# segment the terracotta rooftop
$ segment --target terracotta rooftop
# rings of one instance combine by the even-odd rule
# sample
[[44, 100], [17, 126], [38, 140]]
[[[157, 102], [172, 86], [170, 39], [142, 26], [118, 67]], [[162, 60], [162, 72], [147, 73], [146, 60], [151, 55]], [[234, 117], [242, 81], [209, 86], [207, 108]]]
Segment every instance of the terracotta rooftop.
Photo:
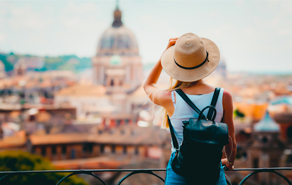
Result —
[[54, 95], [65, 96], [100, 96], [106, 96], [106, 90], [104, 86], [98, 85], [75, 85], [68, 87], [61, 90]]
[[[50, 87], [54, 85], [64, 85], [62, 84], [71, 85], [75, 83], [74, 74], [70, 74], [65, 71], [62, 71], [57, 73], [53, 72], [49, 72], [39, 73], [37, 72], [33, 73], [29, 73], [24, 76], [14, 76], [7, 78], [1, 79], [0, 82], [0, 87], [2, 88], [6, 87], [11, 88], [11, 87], [16, 88], [21, 88], [20, 83], [21, 81], [25, 82], [25, 87], [28, 88], [41, 87], [45, 88], [46, 87]], [[42, 81], [39, 80], [42, 79]], [[62, 78], [61, 80], [59, 79]]]
[[169, 134], [167, 131], [154, 126], [150, 127], [140, 127], [136, 125], [124, 125], [119, 127], [108, 130], [103, 130], [102, 133], [64, 133], [45, 135], [31, 135], [30, 138], [32, 144], [35, 145], [53, 144], [70, 143], [75, 143], [90, 142], [110, 144], [118, 144], [135, 145], [139, 144], [152, 145], [161, 145], [170, 139]]
[[88, 141], [88, 134], [83, 134], [85, 133], [80, 134], [72, 133], [64, 133], [66, 134], [61, 133], [63, 134], [58, 134], [40, 135], [30, 135], [30, 140], [33, 145], [53, 144], [57, 144], [72, 143], [84, 142]]
[[2, 149], [11, 148], [15, 148], [24, 146], [26, 142], [25, 135], [26, 134], [22, 131], [17, 132], [15, 135], [7, 137], [6, 137], [0, 140], [0, 148]]
[[128, 163], [127, 161], [118, 161], [112, 158], [106, 157], [97, 157], [95, 158], [77, 159], [67, 160], [57, 161], [53, 161], [52, 164], [58, 168], [63, 169], [105, 169], [103, 168], [111, 169], [115, 169], [119, 168], [124, 165]]

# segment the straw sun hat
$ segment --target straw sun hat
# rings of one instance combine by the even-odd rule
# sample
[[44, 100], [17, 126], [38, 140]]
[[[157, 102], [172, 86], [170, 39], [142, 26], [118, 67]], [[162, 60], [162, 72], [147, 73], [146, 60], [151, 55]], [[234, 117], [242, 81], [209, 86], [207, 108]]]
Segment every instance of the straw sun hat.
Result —
[[180, 81], [187, 82], [191, 82], [199, 80], [207, 76], [213, 72], [216, 68], [219, 62], [220, 58], [220, 53], [218, 48], [216, 44], [212, 41], [206, 38], [202, 38], [192, 33], [187, 33], [178, 38], [175, 45], [167, 49], [163, 54], [161, 58], [161, 63], [163, 68], [168, 75]]

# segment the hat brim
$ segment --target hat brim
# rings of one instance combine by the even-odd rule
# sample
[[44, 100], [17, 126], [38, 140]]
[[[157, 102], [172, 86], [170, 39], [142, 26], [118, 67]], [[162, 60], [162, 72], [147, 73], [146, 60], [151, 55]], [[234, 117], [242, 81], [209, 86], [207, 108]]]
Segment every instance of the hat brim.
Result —
[[212, 41], [206, 38], [201, 38], [204, 44], [209, 55], [208, 57], [209, 61], [206, 62], [201, 66], [197, 68], [193, 69], [184, 69], [178, 66], [174, 61], [174, 51], [175, 45], [167, 49], [163, 54], [161, 58], [161, 63], [164, 70], [167, 74], [177, 80], [185, 82], [191, 82], [199, 80], [204, 78], [211, 74], [216, 68], [218, 66], [220, 59], [220, 54], [219, 49], [216, 44]]

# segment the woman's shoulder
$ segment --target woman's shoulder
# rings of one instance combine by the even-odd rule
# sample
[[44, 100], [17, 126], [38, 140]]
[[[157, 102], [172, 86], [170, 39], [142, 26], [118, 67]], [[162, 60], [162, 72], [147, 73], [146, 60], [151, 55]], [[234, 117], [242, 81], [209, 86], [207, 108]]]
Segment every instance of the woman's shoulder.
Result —
[[232, 108], [232, 103], [233, 105], [232, 100], [232, 95], [228, 90], [224, 89], [223, 94], [222, 100], [223, 108], [224, 109], [228, 108]]
[[189, 95], [200, 95], [213, 93], [215, 89], [216, 88], [208, 84], [203, 83], [205, 84], [203, 84], [190, 86], [191, 87], [185, 87], [181, 88], [182, 91]]
[[232, 100], [232, 94], [230, 93], [231, 92], [225, 89], [223, 89], [223, 99], [228, 100]]

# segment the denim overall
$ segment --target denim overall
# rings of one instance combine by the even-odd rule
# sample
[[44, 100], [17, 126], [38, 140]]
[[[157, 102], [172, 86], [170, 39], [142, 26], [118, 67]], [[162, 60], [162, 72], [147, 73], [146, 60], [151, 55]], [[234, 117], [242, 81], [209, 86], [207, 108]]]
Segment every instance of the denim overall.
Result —
[[[195, 185], [193, 184], [189, 184], [185, 178], [177, 174], [172, 170], [171, 163], [175, 156], [175, 152], [173, 153], [172, 153], [166, 169], [165, 185]], [[220, 175], [219, 179], [215, 185], [227, 185], [227, 184], [223, 167], [222, 168], [222, 164], [220, 170]], [[200, 185], [206, 185], [204, 184], [197, 184]]]

